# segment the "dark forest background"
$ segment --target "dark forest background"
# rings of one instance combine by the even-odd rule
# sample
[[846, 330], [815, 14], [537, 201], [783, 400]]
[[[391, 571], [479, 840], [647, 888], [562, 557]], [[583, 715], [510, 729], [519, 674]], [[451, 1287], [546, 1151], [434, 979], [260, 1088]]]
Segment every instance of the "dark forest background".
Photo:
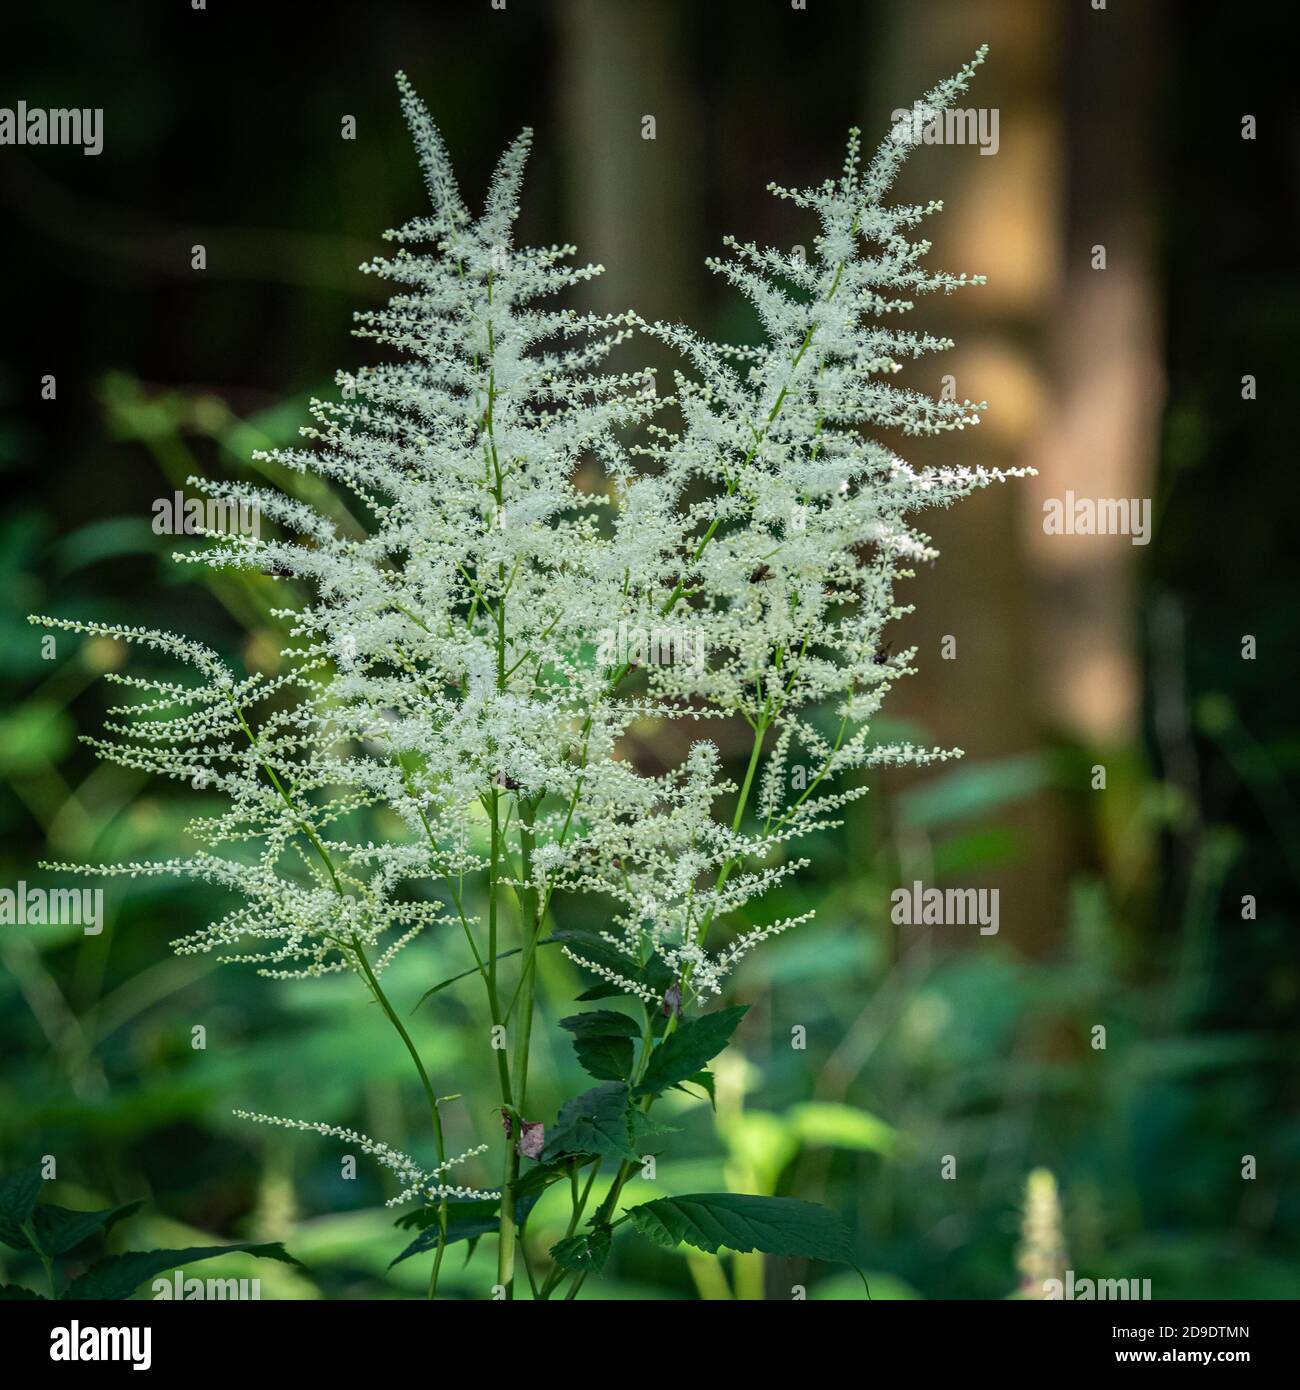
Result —
[[[378, 287], [356, 269], [424, 197], [391, 76], [402, 67], [431, 106], [473, 203], [506, 141], [525, 123], [536, 128], [521, 233], [607, 265], [588, 303], [686, 321], [744, 342], [756, 325], [703, 261], [726, 233], [783, 246], [809, 239], [795, 209], [763, 192], [835, 173], [851, 123], [874, 145], [891, 117], [987, 41], [992, 51], [967, 101], [1000, 111], [999, 153], [935, 146], [912, 157], [900, 195], [945, 200], [931, 264], [989, 276], [987, 289], [926, 304], [913, 318], [959, 343], [910, 383], [991, 402], [984, 429], [910, 456], [1038, 466], [1039, 478], [984, 493], [934, 525], [942, 560], [913, 583], [895, 645], [918, 645], [920, 673], [896, 693], [880, 733], [962, 746], [961, 764], [879, 779], [778, 910], [818, 909], [818, 921], [756, 953], [738, 991], [761, 1002], [720, 1078], [717, 1126], [699, 1109], [683, 1118], [671, 1184], [807, 1195], [850, 1215], [875, 1297], [1007, 1297], [1032, 1259], [1021, 1232], [1028, 1175], [1049, 1169], [1058, 1193], [1064, 1262], [1084, 1276], [1151, 1278], [1156, 1298], [1300, 1295], [1298, 1008], [1297, 474], [1291, 413], [1300, 363], [1300, 133], [1293, 78], [1277, 70], [1300, 30], [1290, 0], [1201, 3], [1041, 0], [590, 0], [356, 4], [12, 3], [0, 20], [0, 105], [104, 107], [105, 152], [0, 147], [0, 465], [8, 494], [0, 518], [0, 885], [46, 882], [37, 860], [167, 857], [192, 806], [184, 796], [95, 763], [75, 735], [96, 730], [114, 693], [95, 678], [120, 658], [112, 644], [63, 639], [49, 662], [25, 616], [38, 611], [184, 629], [256, 666], [276, 660], [267, 588], [250, 579], [199, 583], [150, 529], [151, 505], [197, 471], [252, 475], [251, 450], [291, 439], [336, 369], [366, 360], [347, 330]], [[402, 1244], [374, 1169], [343, 1182], [334, 1143], [239, 1125], [234, 1106], [349, 1124], [419, 1150], [418, 1112], [398, 1053], [348, 980], [275, 985], [168, 951], [215, 911], [203, 892], [161, 881], [109, 885], [107, 930], [0, 927], [0, 1168], [54, 1153], [67, 1206], [149, 1199], [111, 1248], [283, 1236], [309, 1272], [252, 1264], [268, 1296], [378, 1297], [420, 1293], [423, 1271], [384, 1267]], [[789, 1281], [751, 1261], [673, 1255], [617, 1246], [608, 1287], [625, 1298], [784, 1294]], [[920, 878], [1001, 888], [1003, 929], [992, 939], [893, 927], [889, 888]], [[1065, 493], [1152, 498], [1152, 542], [1043, 535], [1042, 502]], [[419, 1043], [472, 1095], [488, 1063], [464, 1043], [468, 1000], [418, 1013]], [[453, 945], [425, 943], [394, 972], [410, 996], [462, 964]], [[537, 1071], [553, 1103], [576, 1082], [566, 1048], [543, 1042]], [[827, 1268], [805, 1271], [811, 1297], [855, 1297], [856, 1279]], [[551, 1021], [575, 989], [563, 960], [546, 976]], [[465, 1115], [463, 1145], [492, 1137], [492, 1110]], [[1, 1251], [0, 1279], [33, 1280], [23, 1256]], [[448, 1274], [450, 1292], [482, 1288], [475, 1264]], [[807, 1053], [778, 1045], [796, 1022], [809, 1026]]]

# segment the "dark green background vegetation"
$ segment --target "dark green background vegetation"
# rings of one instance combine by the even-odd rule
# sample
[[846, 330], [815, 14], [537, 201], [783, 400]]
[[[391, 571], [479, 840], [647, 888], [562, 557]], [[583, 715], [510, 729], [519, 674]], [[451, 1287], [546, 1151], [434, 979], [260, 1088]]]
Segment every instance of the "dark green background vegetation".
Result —
[[[1297, 488], [1291, 412], [1300, 351], [1295, 83], [1272, 79], [1266, 52], [1295, 49], [1290, 4], [1145, 4], [1142, 37], [1089, 58], [1076, 39], [1088, 5], [971, 2], [961, 32], [990, 18], [989, 104], [1019, 77], [1017, 36], [1052, 21], [1043, 85], [1067, 93], [1056, 113], [1063, 179], [1088, 179], [1078, 150], [1101, 103], [1080, 63], [1153, 93], [1138, 132], [1154, 173], [1142, 190], [1164, 381], [1152, 478], [1156, 531], [1120, 601], [1132, 609], [1131, 664], [1142, 708], [1123, 740], [1096, 748], [1043, 697], [1010, 730], [994, 684], [970, 686], [941, 718], [940, 633], [976, 649], [986, 628], [1018, 655], [1034, 645], [1027, 617], [1000, 606], [998, 574], [1032, 594], [1036, 575], [987, 509], [953, 514], [939, 568], [967, 609], [922, 609], [898, 641], [921, 646], [919, 694], [903, 692], [879, 734], [960, 743], [968, 759], [924, 774], [881, 778], [771, 910], [819, 916], [753, 955], [734, 996], [757, 1002], [720, 1071], [717, 1130], [705, 1106], [683, 1104], [662, 1179], [670, 1191], [730, 1187], [819, 1199], [849, 1217], [876, 1296], [1002, 1297], [1014, 1291], [1023, 1184], [1035, 1166], [1057, 1175], [1070, 1265], [1082, 1275], [1151, 1278], [1156, 1297], [1292, 1297], [1300, 1293], [1297, 898], [1300, 862], [1296, 787]], [[0, 463], [10, 493], [0, 519], [0, 885], [44, 881], [37, 860], [168, 857], [198, 799], [95, 763], [74, 737], [95, 730], [114, 693], [95, 678], [118, 657], [111, 645], [60, 637], [57, 661], [42, 661], [33, 610], [186, 630], [250, 664], [275, 662], [271, 585], [246, 577], [200, 585], [149, 527], [150, 505], [196, 471], [252, 472], [250, 450], [290, 439], [337, 367], [364, 360], [346, 329], [377, 287], [354, 269], [423, 196], [390, 76], [405, 67], [439, 119], [471, 200], [518, 126], [537, 127], [523, 231], [608, 263], [601, 300], [739, 335], [753, 330], [701, 263], [723, 234], [799, 239], [764, 183], [807, 183], [836, 169], [847, 125], [882, 134], [900, 84], [880, 78], [888, 36], [957, 22], [955, 6], [725, 0], [712, 4], [569, 4], [231, 5], [214, 0], [203, 14], [177, 4], [8, 5], [0, 41], [0, 104], [103, 106], [105, 153], [0, 148], [0, 212], [5, 238]], [[421, 1293], [428, 1270], [385, 1265], [404, 1243], [373, 1165], [342, 1181], [337, 1143], [235, 1122], [234, 1106], [347, 1124], [429, 1157], [407, 1060], [353, 979], [268, 984], [243, 969], [172, 957], [167, 944], [221, 908], [189, 883], [110, 881], [106, 931], [0, 927], [0, 1169], [47, 1152], [59, 1158], [59, 1200], [72, 1207], [149, 1199], [112, 1237], [114, 1249], [282, 1238], [308, 1268], [244, 1266], [271, 1296], [378, 1297]], [[742, 1293], [859, 1296], [851, 1274], [666, 1253], [623, 1237], [601, 1288], [623, 1297]], [[465, 983], [418, 1010], [412, 1027], [441, 1089], [467, 1096], [450, 1121], [449, 1150], [499, 1137], [478, 1003]], [[889, 889], [922, 878], [1009, 885], [998, 937], [891, 925]], [[555, 1024], [580, 986], [567, 962], [548, 951], [534, 1077], [545, 1116], [582, 1078]], [[466, 964], [461, 940], [425, 938], [393, 969], [391, 993], [406, 1002]], [[951, 198], [956, 151], [921, 152], [908, 191]], [[602, 42], [634, 112], [657, 112], [661, 137], [649, 148], [600, 82]], [[443, 1274], [448, 1294], [484, 1295], [491, 1242]], [[1049, 297], [1017, 326], [1036, 362], [1053, 313]], [[979, 321], [979, 303], [932, 311], [959, 339]], [[945, 49], [910, 60], [921, 88], [953, 68]], [[0, 1280], [37, 1281], [33, 1263], [2, 1251]], [[559, 1235], [560, 1204], [533, 1220], [538, 1252]], [[603, 246], [585, 242], [622, 213], [633, 229]], [[945, 246], [948, 269], [978, 271], [959, 238]], [[1256, 144], [1238, 138], [1245, 112], [1261, 122]], [[193, 243], [207, 245], [208, 271], [189, 270]], [[939, 1180], [942, 1155], [958, 1155], [958, 1179]], [[640, 216], [641, 199], [665, 201], [671, 215]], [[43, 374], [58, 377], [57, 401], [38, 399]], [[1257, 376], [1259, 399], [1241, 401], [1242, 374]], [[1095, 762], [1110, 771], [1105, 793], [1089, 788]], [[342, 115], [357, 117], [357, 141], [339, 139]], [[1028, 871], [1051, 863], [1045, 891]]]

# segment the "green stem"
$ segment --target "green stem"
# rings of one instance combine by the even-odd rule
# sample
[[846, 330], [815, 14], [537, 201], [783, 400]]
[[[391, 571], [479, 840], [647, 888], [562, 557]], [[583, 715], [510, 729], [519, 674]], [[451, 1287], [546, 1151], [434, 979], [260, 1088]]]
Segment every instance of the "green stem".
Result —
[[[754, 726], [754, 739], [750, 757], [733, 818], [732, 827], [733, 834], [739, 831], [752, 789], [756, 771], [761, 755], [762, 742], [768, 726], [766, 721], [761, 720]], [[740, 856], [733, 856], [724, 863], [715, 885], [715, 892], [720, 892], [740, 860]], [[697, 943], [702, 946], [706, 939], [716, 910], [712, 907], [705, 916], [698, 934]], [[684, 976], [684, 982], [689, 979], [689, 967]], [[669, 1019], [670, 1027], [676, 1019]]]
[[[753, 747], [733, 818], [732, 829], [738, 831], [751, 793], [767, 724], [761, 721], [755, 727], [755, 735]], [[594, 1223], [617, 1224], [610, 1221], [624, 1186], [634, 1166], [630, 1160], [623, 1160], [607, 1195], [593, 1219]], [[642, 1076], [649, 1061], [651, 1030], [647, 1024], [643, 1047], [635, 1072], [632, 1089]], [[586, 1271], [581, 1271], [565, 1296], [566, 1301], [574, 1299], [586, 1278]], [[719, 876], [718, 887], [722, 887], [739, 858], [731, 858], [724, 866]], [[666, 1042], [675, 1029], [677, 1018], [675, 1012], [669, 1018], [665, 1027], [662, 1041]], [[650, 1094], [642, 1103], [642, 1113], [648, 1113], [656, 1098]], [[700, 938], [702, 942], [712, 918], [711, 911], [702, 925]]]
[[536, 961], [536, 944], [541, 925], [539, 897], [536, 887], [531, 883], [533, 870], [532, 857], [535, 846], [534, 822], [536, 810], [535, 802], [519, 801], [520, 826], [519, 833], [523, 890], [523, 906], [525, 941], [525, 958], [520, 985], [520, 1019], [515, 1041], [513, 1073], [515, 1079], [516, 1103], [522, 1115], [526, 1102], [530, 1042], [534, 1008]]
[[[446, 1163], [445, 1142], [437, 1098], [426, 1069], [410, 1035], [385, 994], [366, 956], [358, 936], [353, 932], [351, 944], [365, 981], [407, 1049], [417, 1070], [429, 1104], [439, 1166]], [[439, 1198], [438, 1213], [441, 1238], [436, 1251], [427, 1296], [431, 1300], [436, 1296], [437, 1285], [445, 1249], [448, 1217], [446, 1195]]]
[[517, 998], [519, 1013], [514, 1040], [514, 1055], [511, 1069], [514, 1091], [514, 1114], [518, 1123], [512, 1126], [508, 1139], [500, 1209], [498, 1261], [498, 1283], [504, 1288], [506, 1300], [514, 1299], [514, 1254], [518, 1239], [515, 1218], [515, 1190], [519, 1169], [519, 1147], [525, 1115], [531, 1034], [534, 1013], [536, 960], [535, 945], [541, 923], [538, 891], [532, 883], [532, 856], [535, 845], [534, 824], [537, 803], [521, 798], [518, 804], [522, 892], [523, 928], [526, 953]]
[[[584, 1212], [596, 1177], [604, 1161], [597, 1155], [585, 1184], [579, 1194], [577, 1176], [579, 1165], [575, 1160], [571, 1174], [572, 1206], [571, 1215], [563, 1238], [569, 1238], [574, 1234]], [[549, 1299], [551, 1293], [570, 1272], [557, 1265], [552, 1268], [542, 1286], [540, 1297], [543, 1301]]]
[[[404, 1044], [416, 1067], [429, 1104], [439, 1166], [446, 1163], [445, 1144], [437, 1097], [421, 1058], [408, 1032], [390, 1003], [369, 963], [358, 936], [352, 932], [351, 947], [364, 980]], [[335, 890], [340, 898], [344, 897], [343, 888], [329, 853], [315, 832], [294, 805], [292, 799], [263, 753], [260, 739], [253, 731], [239, 705], [228, 697], [229, 702], [272, 785], [323, 862]], [[439, 1201], [439, 1226], [442, 1235], [432, 1269], [428, 1296], [431, 1300], [435, 1295], [444, 1251], [447, 1226], [447, 1205], [445, 1196]]]
[[732, 828], [733, 834], [738, 832], [752, 787], [754, 778], [760, 758], [763, 738], [768, 726], [766, 722], [760, 722], [755, 728], [755, 736], [750, 756], [733, 819]]
[[[486, 988], [490, 1013], [494, 1029], [503, 1026], [499, 995], [497, 964], [504, 954], [497, 951], [499, 883], [502, 845], [498, 789], [493, 788], [489, 795], [488, 803], [490, 827], [490, 854], [488, 896], [489, 935]], [[494, 1039], [500, 1091], [503, 1108], [513, 1108], [512, 1088], [508, 1062], [503, 1039]]]

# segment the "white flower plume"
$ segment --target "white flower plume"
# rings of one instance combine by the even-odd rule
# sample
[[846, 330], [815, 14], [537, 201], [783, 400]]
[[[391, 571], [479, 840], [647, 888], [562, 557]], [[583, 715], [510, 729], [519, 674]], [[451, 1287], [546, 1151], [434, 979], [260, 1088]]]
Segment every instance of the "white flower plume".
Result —
[[[715, 994], [746, 951], [805, 918], [756, 921], [747, 909], [802, 866], [789, 847], [865, 792], [863, 769], [956, 756], [956, 751], [875, 744], [870, 722], [915, 653], [889, 655], [881, 634], [903, 612], [895, 585], [936, 553], [914, 517], [1020, 472], [967, 464], [917, 469], [888, 440], [977, 427], [985, 402], [937, 400], [893, 380], [909, 364], [952, 343], [898, 326], [917, 295], [977, 286], [981, 278], [927, 270], [917, 226], [942, 205], [890, 205], [885, 199], [911, 144], [888, 135], [864, 168], [855, 130], [840, 176], [808, 190], [772, 189], [818, 223], [807, 257], [732, 240], [711, 266], [754, 304], [764, 335], [755, 348], [715, 343], [677, 324], [648, 327], [684, 357], [670, 401], [642, 392], [645, 375], [610, 372], [605, 359], [640, 323], [632, 314], [598, 318], [555, 305], [555, 298], [601, 270], [572, 263], [572, 246], [518, 247], [514, 232], [529, 132], [506, 149], [477, 218], [461, 199], [441, 137], [404, 76], [399, 89], [431, 198], [431, 211], [389, 234], [397, 250], [364, 268], [397, 288], [385, 308], [357, 315], [357, 333], [397, 359], [339, 374], [340, 399], [314, 402], [306, 448], [270, 451], [266, 462], [328, 483], [332, 500], [315, 504], [268, 486], [202, 483], [211, 494], [260, 510], [259, 536], [224, 536], [185, 560], [265, 575], [304, 596], [281, 611], [291, 640], [280, 676], [237, 676], [209, 649], [169, 633], [52, 618], [36, 622], [127, 642], [188, 665], [190, 681], [117, 675], [132, 697], [93, 745], [107, 757], [223, 795], [225, 809], [192, 825], [197, 848], [185, 858], [114, 866], [108, 873], [182, 873], [231, 889], [238, 904], [178, 945], [182, 951], [217, 951], [277, 976], [357, 969], [376, 975], [426, 929], [480, 930], [463, 886], [493, 864], [546, 914], [556, 894], [595, 893], [613, 905], [604, 934], [563, 946], [612, 991], [661, 1004], [667, 979], [685, 1004]], [[682, 719], [740, 721], [753, 732], [753, 754], [739, 781], [726, 779], [715, 744], [698, 738], [681, 766], [648, 774], [628, 756], [634, 735]], [[667, 661], [628, 654], [610, 634], [658, 631], [669, 623], [692, 639]], [[925, 110], [944, 110], [968, 87], [985, 51], [925, 97]], [[668, 404], [681, 415], [675, 430], [650, 419]], [[516, 861], [498, 855], [507, 830], [519, 840]]]

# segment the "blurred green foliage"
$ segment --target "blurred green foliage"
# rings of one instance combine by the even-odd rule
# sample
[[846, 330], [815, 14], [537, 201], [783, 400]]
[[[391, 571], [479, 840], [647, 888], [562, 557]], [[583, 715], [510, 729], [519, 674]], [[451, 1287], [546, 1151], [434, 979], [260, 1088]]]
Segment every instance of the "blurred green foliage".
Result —
[[[1108, 801], [1085, 789], [1093, 752], [1046, 738], [1035, 756], [962, 763], [908, 784], [884, 779], [812, 848], [814, 868], [778, 889], [772, 917], [817, 909], [818, 919], [748, 958], [734, 994], [757, 1003], [719, 1069], [717, 1104], [677, 1094], [662, 1106], [676, 1133], [658, 1185], [634, 1181], [628, 1200], [716, 1187], [821, 1199], [850, 1217], [874, 1298], [1003, 1297], [1013, 1293], [1024, 1180], [1038, 1166], [1056, 1174], [1070, 1263], [1093, 1277], [1150, 1277], [1158, 1297], [1296, 1297], [1300, 1237], [1296, 897], [1300, 881], [1294, 684], [1278, 661], [1297, 641], [1294, 469], [1270, 509], [1241, 487], [1240, 461], [1290, 457], [1284, 384], [1300, 362], [1294, 237], [1259, 250], [1229, 182], [1208, 228], [1199, 160], [1172, 157], [1162, 203], [1172, 316], [1158, 531], [1144, 580], [1148, 671], [1168, 638], [1186, 669], [1188, 783], [1157, 735], [1117, 753]], [[363, 38], [307, 37], [335, 86], [302, 79], [229, 118], [225, 150], [191, 127], [177, 128], [171, 166], [187, 170], [194, 219], [243, 205], [277, 207], [319, 233], [232, 287], [141, 292], [143, 269], [55, 236], [15, 311], [33, 339], [0, 374], [0, 465], [26, 474], [0, 525], [0, 881], [41, 883], [37, 860], [166, 857], [198, 798], [94, 762], [75, 738], [98, 727], [109, 694], [95, 678], [122, 658], [114, 644], [60, 637], [52, 660], [24, 615], [40, 611], [187, 629], [251, 666], [275, 664], [271, 584], [241, 575], [197, 586], [148, 526], [148, 503], [198, 472], [235, 468], [252, 477], [251, 449], [290, 440], [338, 357], [354, 239], [401, 220], [415, 186], [382, 82], [428, 18], [399, 5], [392, 27]], [[240, 1125], [235, 1106], [346, 1123], [429, 1158], [408, 1060], [353, 979], [271, 984], [167, 948], [221, 907], [195, 886], [150, 879], [112, 883], [102, 936], [56, 927], [0, 930], [0, 1171], [45, 1152], [59, 1158], [58, 1200], [77, 1207], [150, 1199], [112, 1235], [115, 1249], [283, 1239], [305, 1268], [230, 1259], [230, 1274], [261, 1277], [265, 1297], [417, 1297], [428, 1276], [415, 1260], [387, 1268], [403, 1245], [380, 1173], [365, 1162], [348, 1182], [333, 1142]], [[1075, 842], [1067, 921], [1050, 924], [1039, 956], [1020, 955], [1002, 935], [972, 943], [902, 940], [888, 920], [888, 890], [917, 876], [984, 875], [1025, 853], [1014, 813], [1050, 797]], [[666, 1251], [617, 1240], [603, 1290], [611, 1297], [784, 1296], [798, 1282], [816, 1299], [862, 1296], [851, 1272]], [[467, 20], [439, 66], [450, 137], [474, 162], [528, 105], [535, 57], [525, 35], [491, 60], [515, 75], [487, 133], [475, 114], [488, 63]], [[339, 167], [325, 208], [305, 149], [252, 160], [265, 123], [325, 121], [364, 84], [394, 164]], [[1191, 5], [1170, 35], [1175, 95], [1170, 116], [1195, 150], [1210, 115], [1201, 93], [1231, 82], [1246, 36], [1236, 15]], [[410, 1024], [442, 1091], [491, 1096], [488, 1051], [467, 1043], [476, 1001], [453, 986], [419, 1008]], [[559, 952], [542, 952], [536, 1064], [539, 1114], [585, 1085], [557, 1021], [582, 985]], [[469, 963], [451, 935], [425, 939], [392, 967], [391, 995], [408, 1002]], [[159, 73], [139, 89], [139, 123], [218, 102], [217, 85], [188, 101], [162, 31], [150, 35]], [[58, 73], [143, 71], [84, 6], [87, 25], [61, 52]], [[251, 54], [242, 31], [215, 27], [216, 70], [274, 85], [277, 44]], [[484, 1099], [448, 1107], [449, 1152], [499, 1137], [499, 1117]], [[119, 187], [96, 195], [149, 207], [157, 173], [141, 134]], [[443, 1272], [447, 1295], [480, 1296], [491, 1280], [490, 1242]], [[40, 335], [50, 285], [84, 285], [75, 334]], [[534, 1263], [564, 1230], [563, 1194], [547, 1192], [529, 1224]], [[31, 402], [32, 361], [59, 369], [68, 406], [55, 417]], [[1247, 414], [1229, 387], [1247, 346], [1251, 369], [1273, 385]], [[1258, 214], [1294, 231], [1294, 167]], [[36, 1285], [32, 1257], [4, 1250], [0, 1279]], [[248, 181], [204, 193], [202, 161]], [[891, 719], [877, 736], [929, 741], [925, 728]], [[1241, 632], [1257, 633], [1267, 659], [1240, 660]], [[1255, 110], [1243, 88], [1213, 108]], [[34, 13], [26, 21], [31, 52], [48, 33]], [[944, 1154], [961, 1155], [955, 1180], [937, 1178]], [[765, 89], [761, 69], [745, 79], [756, 103]]]

